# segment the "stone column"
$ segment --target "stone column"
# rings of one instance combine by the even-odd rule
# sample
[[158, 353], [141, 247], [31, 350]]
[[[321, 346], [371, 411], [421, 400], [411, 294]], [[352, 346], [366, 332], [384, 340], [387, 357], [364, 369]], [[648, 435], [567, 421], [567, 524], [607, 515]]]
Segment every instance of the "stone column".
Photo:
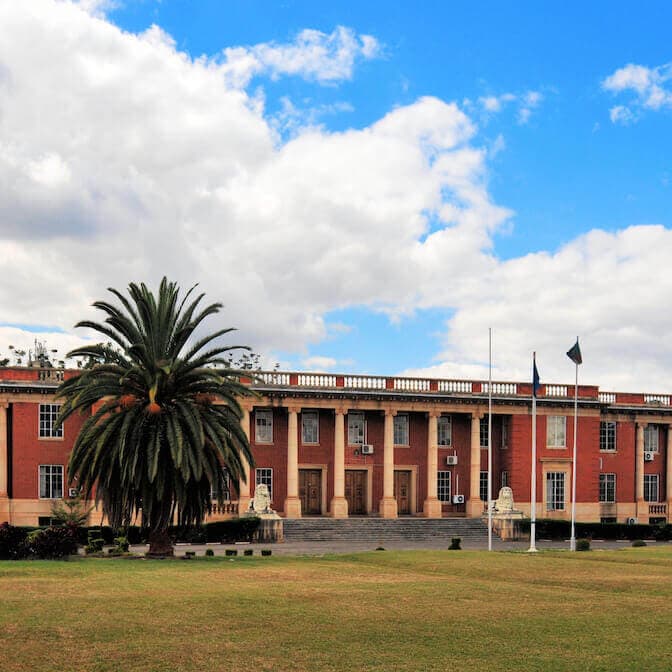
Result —
[[[246, 459], [241, 456], [245, 481], [241, 478], [239, 482], [238, 511], [239, 516], [243, 515], [249, 508], [250, 500], [250, 478], [251, 480], [250, 466]], [[250, 409], [247, 407], [243, 407], [243, 415], [241, 419], [241, 425], [249, 443], [250, 435]]]
[[429, 411], [428, 418], [427, 466], [427, 495], [423, 507], [423, 516], [431, 518], [442, 518], [441, 502], [438, 500], [437, 493], [438, 453], [438, 421], [439, 411]]
[[284, 505], [285, 516], [289, 518], [301, 518], [301, 501], [298, 495], [298, 421], [298, 409], [291, 406], [288, 410], [288, 428], [287, 451], [287, 494]]
[[379, 506], [379, 512], [382, 518], [397, 518], [397, 502], [394, 496], [394, 430], [393, 419], [397, 412], [389, 409], [385, 411], [384, 426], [384, 464], [383, 487], [383, 496]]
[[636, 512], [636, 517], [646, 517], [648, 523], [648, 504], [644, 500], [644, 431], [647, 423], [637, 422], [636, 427], [635, 475]]
[[345, 440], [344, 423], [345, 409], [336, 407], [335, 412], [334, 441], [334, 495], [331, 501], [330, 509], [331, 515], [335, 518], [344, 518], [348, 517], [348, 503], [345, 497]]
[[666, 511], [668, 523], [672, 520], [672, 425], [668, 425], [667, 430], [666, 466], [666, 502], [667, 506]]
[[480, 482], [481, 460], [480, 433], [480, 421], [482, 413], [473, 412], [471, 418], [471, 440], [470, 463], [470, 488], [469, 499], [467, 503], [467, 517], [480, 517], [484, 509], [484, 504], [480, 498]]

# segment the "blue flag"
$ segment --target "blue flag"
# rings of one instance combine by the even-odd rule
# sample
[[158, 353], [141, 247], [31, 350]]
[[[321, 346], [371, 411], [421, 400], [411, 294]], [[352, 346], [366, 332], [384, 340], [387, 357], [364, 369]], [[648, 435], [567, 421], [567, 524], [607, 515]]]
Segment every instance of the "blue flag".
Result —
[[540, 377], [536, 365], [536, 361], [533, 357], [533, 371], [532, 380], [533, 396], [536, 397], [540, 389]]
[[575, 345], [566, 353], [569, 358], [577, 365], [582, 364], [582, 357], [579, 345], [578, 337]]

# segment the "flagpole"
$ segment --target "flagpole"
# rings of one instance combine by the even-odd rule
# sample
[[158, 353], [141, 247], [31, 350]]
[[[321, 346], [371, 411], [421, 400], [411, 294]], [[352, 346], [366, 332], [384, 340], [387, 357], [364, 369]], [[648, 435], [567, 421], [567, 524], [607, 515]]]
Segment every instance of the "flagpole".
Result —
[[[573, 453], [572, 478], [572, 494], [571, 525], [570, 551], [576, 551], [575, 519], [576, 517], [576, 498], [577, 486], [576, 482], [577, 464], [577, 437], [578, 415], [578, 363], [575, 361], [575, 388], [574, 411]], [[578, 344], [578, 336], [577, 341]]]
[[531, 480], [531, 518], [530, 541], [530, 546], [527, 552], [536, 552], [536, 458], [536, 378], [536, 352], [533, 352], [533, 359], [532, 409], [532, 435]]
[[492, 552], [492, 458], [492, 331], [489, 327], [489, 373], [488, 396], [488, 481], [487, 496], [488, 518], [488, 550]]

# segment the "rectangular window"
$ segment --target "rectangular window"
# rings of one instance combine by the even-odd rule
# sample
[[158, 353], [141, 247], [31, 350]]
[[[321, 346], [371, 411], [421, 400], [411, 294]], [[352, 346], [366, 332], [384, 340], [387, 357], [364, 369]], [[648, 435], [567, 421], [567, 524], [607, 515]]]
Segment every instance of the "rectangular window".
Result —
[[482, 418], [480, 420], [480, 425], [479, 429], [480, 437], [480, 448], [488, 448], [488, 418], [487, 414]]
[[599, 501], [602, 503], [616, 503], [616, 493], [615, 489], [616, 485], [616, 474], [614, 473], [599, 474]]
[[403, 446], [409, 446], [409, 418], [408, 414], [398, 414], [393, 418], [394, 438], [394, 445]]
[[548, 472], [546, 475], [546, 489], [547, 511], [560, 511], [565, 510], [565, 476], [564, 472]]
[[501, 486], [502, 488], [510, 486], [509, 485], [509, 472], [505, 470], [501, 472]]
[[273, 443], [273, 411], [269, 409], [262, 410], [258, 409], [254, 411], [255, 419], [255, 443]]
[[451, 471], [437, 471], [437, 496], [440, 502], [451, 503]]
[[319, 411], [302, 411], [301, 415], [302, 439], [302, 443], [307, 444], [319, 444]]
[[600, 451], [608, 451], [612, 452], [616, 450], [616, 421], [600, 422]]
[[255, 468], [255, 482], [258, 486], [260, 484], [265, 484], [268, 488], [270, 498], [273, 499], [273, 468]]
[[644, 474], [644, 500], [647, 502], [659, 502], [659, 474]]
[[547, 416], [547, 447], [554, 448], [562, 448], [566, 447], [566, 416]]
[[659, 433], [657, 425], [647, 425], [644, 429], [644, 450], [648, 452], [652, 452], [659, 453]]
[[361, 445], [365, 443], [365, 413], [355, 412], [357, 413], [348, 413], [348, 445]]
[[501, 438], [502, 440], [501, 445], [501, 449], [508, 449], [509, 443], [509, 425], [508, 418], [503, 418], [501, 428]]
[[452, 446], [452, 420], [451, 416], [440, 416], [438, 419], [438, 445], [443, 446]]
[[63, 427], [61, 426], [56, 429], [55, 426], [55, 422], [60, 412], [61, 404], [39, 404], [39, 438], [63, 438]]
[[[227, 468], [223, 467], [224, 480], [222, 492], [222, 499], [225, 501], [231, 501], [231, 488], [230, 475]], [[214, 487], [211, 491], [211, 499], [215, 502], [218, 498], [218, 494]]]
[[488, 498], [488, 471], [480, 471], [479, 490], [479, 495], [482, 502], [487, 502]]
[[40, 465], [39, 470], [39, 497], [45, 499], [58, 499], [63, 497], [63, 479], [64, 469], [62, 465]]

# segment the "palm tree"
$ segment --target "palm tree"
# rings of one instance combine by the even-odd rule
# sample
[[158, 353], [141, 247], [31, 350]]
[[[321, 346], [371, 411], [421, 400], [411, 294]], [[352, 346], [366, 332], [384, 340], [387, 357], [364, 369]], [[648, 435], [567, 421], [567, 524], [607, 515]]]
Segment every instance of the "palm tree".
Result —
[[59, 423], [77, 411], [90, 412], [75, 442], [68, 465], [69, 478], [76, 481], [86, 499], [94, 495], [113, 528], [127, 527], [139, 513], [142, 527], [149, 531], [149, 555], [173, 555], [168, 529], [176, 517], [179, 525], [198, 525], [211, 510], [212, 491], [221, 504], [226, 488], [224, 466], [234, 483], [245, 477], [243, 459], [253, 465], [248, 439], [241, 426], [242, 411], [237, 399], [250, 393], [228, 366], [223, 354], [242, 346], [217, 346], [212, 341], [233, 330], [225, 328], [199, 338], [194, 335], [205, 318], [218, 312], [222, 305], [217, 303], [198, 309], [204, 294], [190, 299], [195, 285], [180, 299], [177, 284], [163, 279], [157, 297], [143, 284], [129, 284], [130, 300], [114, 288], [109, 290], [121, 304], [121, 308], [101, 300], [92, 305], [107, 315], [103, 324], [86, 320], [75, 326], [91, 328], [104, 336], [107, 343], [81, 347], [69, 353], [68, 357], [85, 357], [98, 363], [62, 383], [56, 396], [63, 399]]

